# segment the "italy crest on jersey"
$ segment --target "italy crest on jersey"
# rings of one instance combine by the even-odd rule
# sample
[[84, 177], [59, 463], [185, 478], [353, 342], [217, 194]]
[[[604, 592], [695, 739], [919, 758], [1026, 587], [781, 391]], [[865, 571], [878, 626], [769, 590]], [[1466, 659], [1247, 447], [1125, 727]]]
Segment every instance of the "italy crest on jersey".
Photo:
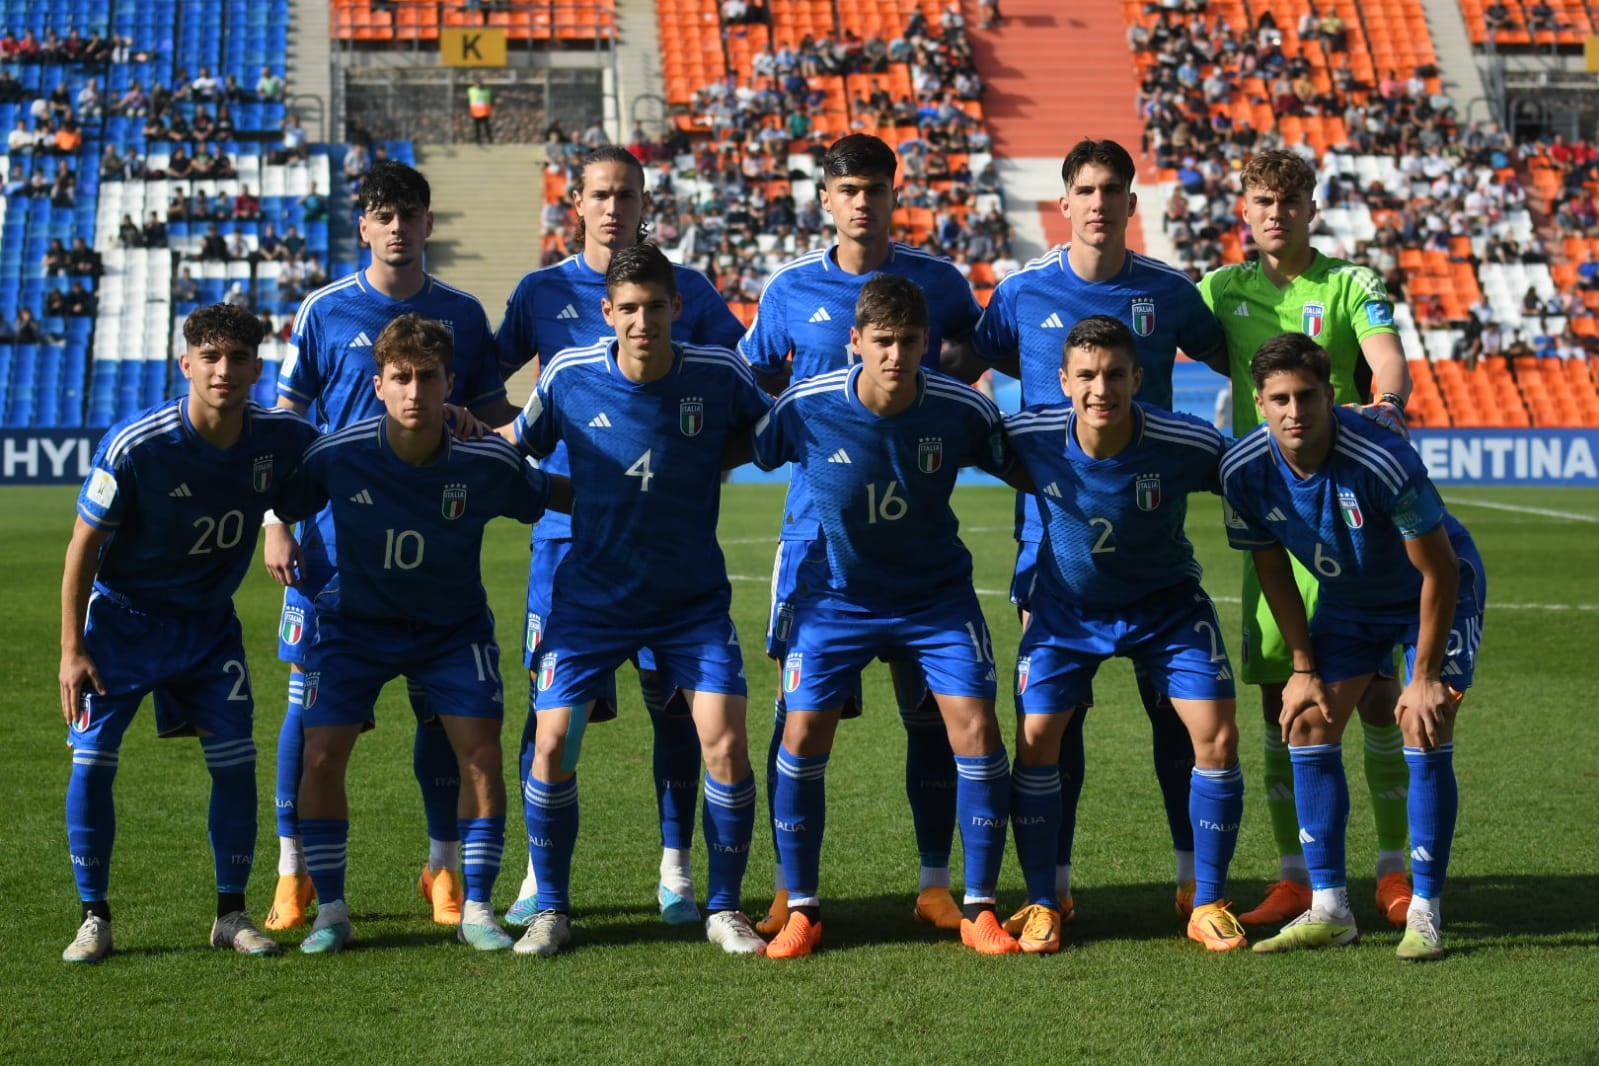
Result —
[[680, 411], [679, 426], [681, 434], [687, 437], [693, 437], [700, 434], [704, 426], [704, 405], [702, 397], [685, 397], [680, 402]]
[[920, 438], [918, 449], [918, 469], [925, 474], [934, 474], [942, 468], [943, 444], [942, 438], [934, 437]]
[[785, 602], [777, 608], [772, 624], [773, 635], [776, 640], [784, 642], [788, 640], [792, 625], [793, 609], [791, 605]]
[[1024, 694], [1028, 684], [1030, 669], [1030, 656], [1023, 656], [1018, 658], [1016, 669], [1016, 695]]
[[1364, 520], [1358, 501], [1353, 491], [1345, 489], [1338, 492], [1339, 511], [1347, 527], [1353, 530], [1362, 528]]
[[799, 652], [792, 652], [786, 657], [783, 675], [783, 686], [785, 692], [793, 692], [798, 688], [802, 675], [802, 664], [803, 654]]
[[559, 653], [552, 652], [544, 655], [539, 661], [538, 687], [540, 691], [546, 691], [553, 683]]
[[1153, 511], [1159, 507], [1162, 496], [1160, 475], [1156, 473], [1139, 475], [1135, 481], [1135, 495], [1138, 506], [1142, 511]]
[[280, 628], [280, 640], [286, 645], [293, 646], [298, 645], [303, 637], [305, 614], [302, 608], [286, 605], [283, 609]]
[[464, 483], [447, 484], [443, 490], [441, 509], [442, 516], [448, 520], [455, 520], [464, 515], [466, 508], [466, 494], [467, 488]]
[[264, 493], [272, 486], [273, 455], [256, 456], [253, 466], [252, 483], [255, 493]]
[[540, 614], [529, 612], [527, 616], [525, 643], [526, 650], [529, 654], [536, 652], [541, 642], [542, 634], [542, 620]]
[[1137, 299], [1131, 303], [1132, 327], [1135, 334], [1141, 337], [1149, 336], [1154, 332], [1156, 320], [1155, 303], [1152, 299]]
[[318, 693], [320, 676], [320, 672], [309, 672], [304, 675], [304, 684], [302, 700], [302, 709], [307, 710], [314, 706], [317, 699]]
[[1325, 308], [1323, 304], [1318, 302], [1308, 302], [1302, 306], [1302, 311], [1300, 332], [1313, 339], [1318, 338], [1322, 331], [1325, 315]]

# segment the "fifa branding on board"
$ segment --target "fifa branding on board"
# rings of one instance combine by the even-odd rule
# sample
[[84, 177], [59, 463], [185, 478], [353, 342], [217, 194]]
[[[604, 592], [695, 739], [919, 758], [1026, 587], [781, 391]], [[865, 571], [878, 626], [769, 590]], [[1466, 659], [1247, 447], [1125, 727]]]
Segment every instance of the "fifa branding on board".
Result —
[[941, 437], [927, 437], [920, 439], [918, 447], [918, 469], [925, 474], [933, 474], [941, 469], [943, 457], [943, 442]]
[[1132, 302], [1131, 306], [1132, 328], [1135, 334], [1141, 337], [1148, 337], [1154, 332], [1156, 321], [1156, 306], [1154, 300], [1140, 299]]

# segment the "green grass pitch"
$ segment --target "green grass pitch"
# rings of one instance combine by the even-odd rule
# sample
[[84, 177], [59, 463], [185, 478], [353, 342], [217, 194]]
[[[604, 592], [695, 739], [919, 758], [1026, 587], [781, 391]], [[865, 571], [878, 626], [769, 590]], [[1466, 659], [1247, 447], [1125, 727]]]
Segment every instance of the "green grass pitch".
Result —
[[[824, 865], [827, 935], [822, 955], [786, 964], [720, 955], [696, 929], [665, 928], [652, 906], [657, 856], [646, 722], [630, 675], [621, 677], [622, 719], [590, 732], [582, 768], [583, 826], [575, 868], [576, 950], [552, 960], [476, 955], [429, 922], [414, 885], [426, 842], [409, 756], [412, 729], [401, 686], [391, 686], [353, 760], [350, 896], [359, 939], [340, 957], [249, 960], [205, 947], [213, 897], [204, 816], [208, 779], [193, 741], [155, 742], [147, 713], [130, 733], [117, 783], [119, 835], [112, 882], [117, 952], [99, 967], [69, 968], [58, 960], [78, 921], [61, 806], [69, 766], [56, 689], [59, 573], [74, 500], [72, 489], [7, 489], [0, 511], [3, 664], [0, 668], [0, 1052], [8, 1062], [796, 1062], [1323, 1062], [1577, 1063], [1599, 1061], [1599, 729], [1591, 710], [1599, 625], [1599, 495], [1579, 490], [1460, 489], [1445, 494], [1475, 535], [1489, 569], [1490, 605], [1478, 684], [1463, 708], [1456, 761], [1463, 801], [1446, 906], [1448, 959], [1432, 966], [1402, 966], [1371, 904], [1372, 837], [1356, 743], [1350, 752], [1352, 893], [1366, 937], [1354, 948], [1296, 957], [1210, 956], [1184, 939], [1171, 905], [1171, 855], [1149, 762], [1147, 730], [1125, 662], [1104, 667], [1088, 731], [1089, 763], [1075, 864], [1078, 916], [1058, 957], [980, 958], [910, 920], [916, 858], [902, 784], [902, 736], [883, 667], [869, 673], [867, 717], [843, 727], [829, 777], [831, 809]], [[726, 491], [722, 533], [752, 685], [750, 747], [761, 763], [776, 672], [759, 656], [779, 487], [734, 485]], [[259, 566], [238, 595], [257, 692], [261, 838], [250, 900], [258, 918], [269, 902], [276, 865], [270, 791], [286, 675], [273, 656], [278, 594]], [[1011, 553], [1008, 492], [972, 486], [956, 496], [1004, 676], [1013, 658], [1018, 629], [1004, 596]], [[520, 731], [525, 689], [518, 670], [526, 532], [506, 522], [491, 528], [484, 569], [505, 652], [508, 749]], [[1240, 715], [1248, 799], [1230, 895], [1252, 906], [1275, 866], [1259, 783], [1261, 726], [1254, 690], [1243, 691]], [[1224, 546], [1216, 508], [1197, 501], [1189, 523], [1236, 653], [1238, 561]], [[764, 910], [773, 858], [760, 827], [745, 891], [748, 911]], [[516, 791], [498, 905], [508, 905], [524, 865]], [[1001, 906], [1020, 900], [1019, 869], [1007, 855]]]

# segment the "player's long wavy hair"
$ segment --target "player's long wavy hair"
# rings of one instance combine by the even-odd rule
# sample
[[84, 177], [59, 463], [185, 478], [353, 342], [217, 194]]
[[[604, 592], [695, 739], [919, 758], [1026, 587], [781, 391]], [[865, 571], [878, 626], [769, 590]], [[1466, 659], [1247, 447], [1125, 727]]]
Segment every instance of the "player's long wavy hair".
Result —
[[390, 207], [398, 210], [413, 209], [423, 212], [430, 210], [431, 198], [430, 185], [420, 172], [406, 164], [391, 160], [383, 160], [374, 164], [363, 181], [359, 193], [359, 209], [364, 215], [380, 207]]
[[454, 353], [453, 338], [450, 328], [440, 321], [429, 319], [414, 313], [407, 313], [394, 318], [382, 331], [372, 345], [372, 357], [380, 371], [388, 365], [416, 366], [437, 360], [446, 374], [452, 371]]
[[[636, 179], [641, 197], [646, 197], [644, 207], [648, 208], [646, 176], [641, 162], [624, 148], [608, 144], [587, 153], [580, 159], [576, 177], [571, 187], [570, 194], [571, 205], [576, 209], [577, 203], [585, 191], [587, 174], [590, 167], [611, 164], [622, 166]], [[576, 219], [570, 247], [581, 251], [586, 235], [586, 226], [580, 211], [575, 211]], [[647, 242], [650, 230], [650, 221], [641, 216], [636, 239], [637, 245]]]
[[855, 323], [862, 332], [869, 327], [896, 329], [926, 329], [929, 322], [929, 313], [925, 296], [919, 285], [903, 276], [880, 273], [870, 278], [862, 288], [855, 310]]
[[1239, 187], [1242, 192], [1252, 187], [1276, 193], [1304, 194], [1308, 197], [1314, 196], [1317, 179], [1315, 169], [1297, 154], [1281, 149], [1270, 149], [1255, 154], [1239, 172]]
[[259, 317], [244, 308], [224, 303], [217, 303], [196, 310], [185, 319], [183, 330], [184, 339], [189, 348], [196, 351], [212, 342], [238, 343], [253, 350], [258, 348], [264, 338], [264, 329]]

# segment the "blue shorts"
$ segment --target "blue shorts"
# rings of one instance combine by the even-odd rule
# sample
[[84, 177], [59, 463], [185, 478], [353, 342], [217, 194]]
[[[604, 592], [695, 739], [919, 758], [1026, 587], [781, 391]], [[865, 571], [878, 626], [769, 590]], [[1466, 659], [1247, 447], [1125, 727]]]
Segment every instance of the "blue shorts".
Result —
[[[1420, 617], [1388, 623], [1356, 612], [1343, 610], [1323, 599], [1318, 606], [1310, 627], [1317, 668], [1323, 681], [1328, 683], [1373, 673], [1388, 675], [1394, 645], [1399, 644], [1404, 650], [1406, 682], [1413, 674]], [[1442, 668], [1442, 680], [1455, 691], [1464, 693], [1472, 684], [1482, 632], [1486, 599], [1486, 580], [1480, 557], [1473, 554], [1459, 559], [1459, 590]]]
[[324, 557], [307, 552], [302, 561], [298, 585], [285, 588], [278, 632], [278, 658], [282, 661], [302, 666], [306, 663], [309, 650], [316, 638], [316, 622], [314, 598], [327, 584], [335, 574], [335, 567]]
[[1214, 605], [1202, 589], [1190, 585], [1157, 598], [1109, 611], [1085, 611], [1050, 597], [1039, 597], [1032, 605], [1032, 622], [1021, 638], [1016, 669], [1017, 710], [1025, 714], [1054, 714], [1093, 703], [1092, 681], [1101, 662], [1116, 655], [1133, 659], [1136, 674], [1170, 699], [1223, 700], [1235, 698], [1233, 675]]
[[456, 626], [430, 626], [354, 621], [324, 612], [306, 662], [302, 719], [304, 727], [359, 725], [369, 728], [375, 723], [375, 704], [384, 685], [394, 678], [405, 676], [409, 684], [427, 694], [423, 704], [434, 715], [501, 719], [505, 714], [493, 615], [485, 609], [481, 618]]
[[742, 696], [748, 694], [737, 632], [725, 609], [649, 628], [626, 629], [590, 622], [579, 611], [566, 612], [557, 604], [544, 627], [537, 671], [536, 711], [596, 703], [592, 718], [615, 716], [614, 670], [646, 645], [653, 649], [666, 690], [702, 691]]
[[1037, 563], [1040, 546], [1038, 542], [1017, 541], [1017, 555], [1010, 592], [1010, 601], [1023, 611], [1028, 611], [1037, 571]]
[[203, 731], [228, 741], [252, 736], [253, 699], [239, 622], [231, 605], [202, 613], [148, 612], [132, 607], [113, 594], [96, 591], [89, 600], [84, 642], [107, 691], [103, 696], [88, 689], [69, 732], [69, 745], [115, 751], [146, 694], [153, 694], [158, 737], [193, 736]]
[[[572, 543], [571, 539], [534, 541], [527, 588], [524, 645], [524, 668], [533, 671], [553, 601], [554, 576], [560, 565], [570, 554]], [[655, 655], [648, 649], [640, 649], [632, 658], [639, 670], [656, 670]], [[609, 688], [602, 700], [612, 707], [616, 705], [615, 679], [613, 674], [608, 683]]]
[[781, 684], [789, 709], [816, 711], [845, 707], [859, 696], [861, 670], [875, 658], [915, 661], [921, 668], [928, 689], [935, 694], [991, 699], [996, 695], [996, 680], [990, 635], [974, 592], [968, 588], [953, 591], [948, 599], [908, 614], [885, 615], [880, 611], [809, 599], [796, 602], [788, 652], [784, 658]]
[[801, 591], [802, 571], [812, 549], [819, 542], [780, 540], [775, 554], [772, 573], [766, 649], [768, 657], [781, 662], [786, 655], [788, 642], [792, 631], [795, 595]]

